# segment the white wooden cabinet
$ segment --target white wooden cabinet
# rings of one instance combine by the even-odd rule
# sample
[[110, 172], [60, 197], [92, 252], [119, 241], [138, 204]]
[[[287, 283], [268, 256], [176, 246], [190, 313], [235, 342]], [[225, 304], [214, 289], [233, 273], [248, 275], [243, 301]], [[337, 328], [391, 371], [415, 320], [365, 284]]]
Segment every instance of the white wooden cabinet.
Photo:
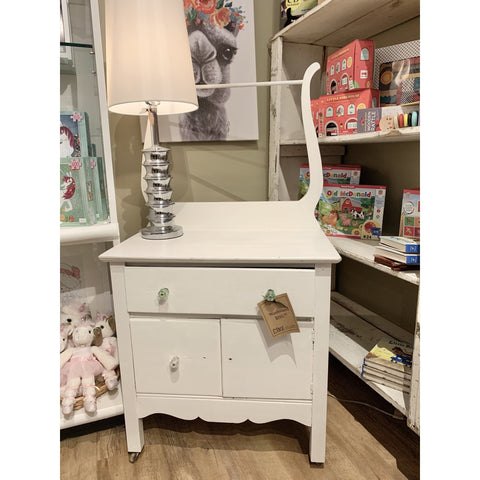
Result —
[[[324, 65], [329, 54], [356, 39], [374, 39], [376, 48], [419, 39], [420, 0], [402, 0], [391, 2], [380, 0], [365, 0], [352, 2], [348, 0], [324, 0], [302, 17], [283, 29], [270, 40], [271, 52], [271, 81], [295, 79], [312, 60]], [[324, 162], [357, 164], [366, 161], [377, 184], [386, 185], [389, 205], [384, 218], [384, 234], [397, 234], [402, 189], [419, 187], [408, 182], [419, 182], [419, 151], [420, 127], [410, 127], [386, 133], [371, 133], [332, 137], [320, 137], [318, 141], [322, 150]], [[415, 336], [412, 392], [410, 396], [370, 382], [368, 384], [407, 416], [407, 424], [419, 433], [419, 319], [414, 318], [407, 329], [400, 328], [393, 322], [376, 314], [339, 292], [332, 292], [330, 351], [360, 377], [362, 360], [367, 352], [384, 333], [412, 342]], [[269, 200], [293, 200], [298, 196], [299, 166], [309, 161], [302, 146], [305, 140], [297, 106], [300, 93], [296, 87], [286, 88], [272, 87], [271, 103], [269, 182]], [[387, 276], [392, 276], [418, 290], [420, 279], [418, 273], [393, 272], [390, 268], [374, 263], [373, 252], [376, 243], [334, 237], [331, 242], [344, 259], [351, 259]], [[311, 98], [326, 94], [324, 71], [315, 79]], [[337, 268], [336, 284], [349, 273]], [[402, 164], [409, 165], [409, 173], [402, 172]], [[403, 159], [400, 152], [406, 152]], [[330, 154], [335, 157], [328, 161]]]
[[[109, 215], [108, 220], [87, 226], [60, 226], [60, 268], [70, 272], [72, 265], [81, 266], [81, 278], [61, 286], [61, 291], [77, 291], [89, 301], [92, 311], [113, 312], [108, 268], [98, 260], [98, 255], [119, 241], [119, 229], [117, 219], [106, 96], [100, 20], [97, 0], [61, 0], [66, 35], [65, 42], [60, 42], [60, 102], [62, 111], [80, 111], [88, 113], [90, 139], [96, 151], [94, 156], [103, 158], [106, 193]], [[66, 418], [60, 412], [60, 421], [61, 429], [106, 418], [123, 413], [122, 395], [120, 389], [101, 395], [97, 401], [97, 413], [88, 415], [83, 409], [75, 410], [71, 417]]]
[[[118, 336], [128, 451], [134, 461], [143, 447], [143, 418], [154, 413], [163, 413], [186, 419], [201, 418], [208, 421], [237, 423], [247, 420], [260, 423], [281, 419], [291, 419], [311, 427], [310, 454], [311, 462], [325, 462], [326, 413], [330, 302], [331, 266], [341, 258], [313, 219], [313, 212], [321, 187], [321, 162], [309, 106], [309, 84], [317, 66], [312, 66], [306, 71], [302, 97], [302, 109], [312, 168], [311, 191], [299, 202], [224, 202], [175, 204], [176, 222], [183, 227], [184, 236], [168, 240], [146, 240], [137, 234], [102, 254], [99, 258], [110, 263]], [[299, 323], [299, 331], [272, 339], [256, 306], [271, 288], [276, 294], [287, 293]]]

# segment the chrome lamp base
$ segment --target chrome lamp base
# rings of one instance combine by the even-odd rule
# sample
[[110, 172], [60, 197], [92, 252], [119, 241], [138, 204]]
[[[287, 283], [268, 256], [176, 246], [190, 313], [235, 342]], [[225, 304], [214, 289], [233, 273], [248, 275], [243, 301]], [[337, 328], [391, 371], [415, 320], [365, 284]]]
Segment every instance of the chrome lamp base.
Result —
[[183, 230], [181, 226], [175, 225], [174, 221], [175, 215], [173, 212], [173, 207], [174, 203], [171, 198], [173, 192], [170, 186], [171, 177], [169, 173], [170, 163], [168, 159], [168, 155], [169, 149], [159, 145], [158, 136], [158, 124], [156, 112], [154, 107], [150, 107], [149, 112], [152, 116], [153, 146], [142, 151], [144, 158], [143, 165], [145, 169], [145, 174], [144, 178], [147, 184], [145, 191], [148, 200], [146, 204], [149, 208], [149, 213], [147, 217], [149, 225], [140, 231], [143, 238], [153, 240], [172, 239], [183, 235]]

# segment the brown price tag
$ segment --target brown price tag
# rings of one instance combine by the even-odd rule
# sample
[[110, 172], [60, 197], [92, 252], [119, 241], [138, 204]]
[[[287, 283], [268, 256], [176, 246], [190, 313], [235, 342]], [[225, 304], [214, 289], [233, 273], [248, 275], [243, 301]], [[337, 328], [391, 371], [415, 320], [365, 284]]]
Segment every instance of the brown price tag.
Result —
[[299, 328], [292, 306], [286, 293], [275, 296], [275, 301], [269, 301], [265, 300], [257, 304], [266, 323], [270, 333], [273, 338], [295, 332], [299, 332]]

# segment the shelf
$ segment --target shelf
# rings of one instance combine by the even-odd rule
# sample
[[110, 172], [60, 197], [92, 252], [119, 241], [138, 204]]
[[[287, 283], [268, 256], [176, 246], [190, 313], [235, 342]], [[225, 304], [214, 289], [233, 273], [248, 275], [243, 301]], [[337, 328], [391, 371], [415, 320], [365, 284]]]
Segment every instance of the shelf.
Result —
[[332, 292], [332, 297], [330, 317], [330, 352], [354, 373], [364, 381], [374, 390], [399, 410], [402, 414], [406, 415], [409, 404], [409, 394], [361, 378], [362, 363], [365, 356], [382, 337], [390, 336], [413, 344], [413, 336], [381, 317], [344, 297], [336, 292]]
[[375, 248], [380, 243], [376, 240], [362, 240], [340, 237], [328, 237], [331, 242], [339, 254], [352, 259], [388, 274], [399, 278], [412, 284], [419, 285], [420, 281], [420, 270], [412, 271], [395, 271], [388, 267], [374, 262], [374, 252]]
[[74, 411], [70, 418], [66, 419], [60, 410], [60, 429], [68, 428], [112, 417], [123, 414], [123, 406], [121, 388], [119, 384], [118, 388], [111, 392], [108, 391], [104, 394], [97, 398], [97, 411], [93, 414], [86, 413], [83, 408], [78, 410]]
[[60, 226], [60, 241], [61, 245], [68, 245], [85, 243], [109, 241], [114, 241], [119, 239], [119, 228], [118, 223], [114, 222], [110, 223], [100, 224], [85, 226]]
[[279, 37], [283, 37], [284, 42], [334, 47], [341, 47], [358, 38], [370, 38], [398, 25], [419, 16], [420, 8], [420, 0], [398, 0], [394, 2], [390, 0], [357, 0], [353, 2], [349, 0], [325, 0], [294, 22], [277, 33], [270, 41], [274, 40]]
[[[324, 136], [318, 137], [318, 144], [323, 145], [375, 143], [386, 143], [407, 142], [420, 141], [420, 127], [407, 127], [400, 129], [396, 129], [389, 131], [362, 133], [357, 133], [348, 135], [332, 136]], [[305, 138], [300, 139], [281, 139], [281, 145], [300, 145], [305, 144]]]

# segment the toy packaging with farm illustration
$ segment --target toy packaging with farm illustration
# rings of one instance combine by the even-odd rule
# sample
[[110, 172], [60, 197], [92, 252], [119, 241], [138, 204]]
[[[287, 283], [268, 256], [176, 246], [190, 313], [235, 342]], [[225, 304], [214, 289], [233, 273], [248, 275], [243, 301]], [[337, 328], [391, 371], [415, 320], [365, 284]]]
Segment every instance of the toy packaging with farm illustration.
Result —
[[341, 93], [357, 89], [365, 89], [372, 88], [373, 71], [374, 61], [374, 42], [371, 40], [355, 40], [327, 57], [326, 77], [326, 88], [327, 94], [334, 94]]
[[403, 192], [399, 235], [404, 237], [418, 239], [420, 238], [420, 190], [416, 189], [405, 189]]
[[333, 136], [357, 133], [358, 111], [367, 108], [377, 107], [379, 103], [379, 91], [374, 89], [363, 89], [340, 94], [320, 96], [317, 100], [311, 102], [314, 123], [319, 135]]
[[366, 239], [377, 238], [381, 235], [386, 192], [386, 186], [324, 184], [322, 195], [317, 206], [318, 220], [322, 229], [326, 235]]
[[[347, 164], [331, 165], [322, 165], [324, 182], [326, 184], [353, 184], [358, 185], [360, 182], [361, 167], [358, 165], [345, 165]], [[308, 189], [310, 181], [309, 166], [310, 165], [306, 164], [300, 167], [299, 190], [298, 199], [302, 198], [306, 193]]]

